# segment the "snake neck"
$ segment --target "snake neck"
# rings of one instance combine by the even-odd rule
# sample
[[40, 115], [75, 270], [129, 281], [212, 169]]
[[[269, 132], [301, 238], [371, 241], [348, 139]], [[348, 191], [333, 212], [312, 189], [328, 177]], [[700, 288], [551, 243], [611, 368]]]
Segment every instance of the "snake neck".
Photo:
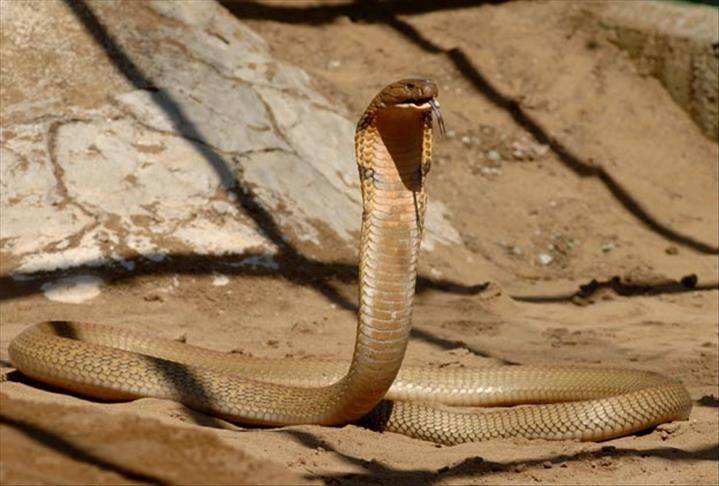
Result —
[[349, 372], [345, 379], [348, 392], [348, 404], [359, 417], [372, 408], [385, 394], [394, 380], [403, 360], [411, 326], [411, 317], [416, 277], [416, 266], [421, 237], [421, 231], [425, 200], [422, 166], [429, 158], [429, 146], [426, 142], [427, 118], [423, 112], [409, 109], [390, 108], [379, 111], [371, 125], [357, 127], [357, 153], [363, 197], [363, 218], [360, 244], [358, 329], [354, 355]]

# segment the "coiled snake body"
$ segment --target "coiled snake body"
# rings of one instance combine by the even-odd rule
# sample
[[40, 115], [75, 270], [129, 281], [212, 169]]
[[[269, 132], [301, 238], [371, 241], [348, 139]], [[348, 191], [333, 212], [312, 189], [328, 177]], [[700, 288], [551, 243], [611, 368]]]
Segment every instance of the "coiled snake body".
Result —
[[[529, 438], [602, 440], [630, 433], [667, 421], [688, 418], [692, 401], [683, 386], [660, 375], [642, 371], [569, 367], [510, 366], [494, 368], [443, 370], [401, 366], [410, 331], [417, 258], [422, 233], [426, 201], [425, 182], [430, 166], [433, 112], [443, 129], [435, 84], [422, 78], [397, 81], [383, 89], [371, 102], [358, 123], [355, 140], [363, 202], [359, 273], [359, 306], [355, 349], [349, 366], [341, 363], [276, 361], [239, 357], [110, 327], [80, 322], [52, 321], [31, 326], [12, 341], [9, 348], [11, 362], [23, 373], [41, 381], [94, 397], [119, 400], [148, 396], [177, 400], [193, 408], [243, 423], [267, 425], [314, 424], [334, 425], [361, 420], [379, 429], [393, 431], [436, 442], [449, 444], [520, 435]], [[535, 404], [487, 412], [461, 413], [431, 403], [463, 406]]]

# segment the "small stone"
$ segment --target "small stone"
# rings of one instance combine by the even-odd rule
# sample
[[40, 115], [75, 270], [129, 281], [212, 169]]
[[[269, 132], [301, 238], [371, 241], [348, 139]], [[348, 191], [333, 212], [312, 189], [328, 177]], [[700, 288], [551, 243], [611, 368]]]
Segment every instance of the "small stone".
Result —
[[494, 167], [483, 166], [478, 170], [484, 175], [491, 176], [495, 175], [499, 175], [503, 172], [501, 170]]
[[230, 204], [224, 201], [212, 201], [211, 206], [216, 213], [223, 216], [230, 215], [237, 213], [237, 209]]
[[446, 136], [451, 139], [455, 138], [457, 134], [458, 133], [454, 130], [449, 130], [446, 132]]
[[341, 61], [337, 60], [333, 60], [328, 63], [328, 67], [334, 69], [339, 68], [341, 65]]
[[554, 258], [550, 255], [545, 253], [542, 253], [537, 256], [538, 260], [541, 265], [548, 265], [552, 262]]
[[159, 302], [163, 302], [165, 301], [165, 297], [160, 293], [156, 291], [151, 291], [144, 295], [144, 300], [148, 302], [152, 302], [155, 301]]
[[679, 253], [678, 248], [674, 245], [670, 245], [665, 249], [665, 253], [669, 255], [676, 255]]
[[487, 153], [487, 158], [493, 161], [499, 161], [501, 160], [501, 156], [499, 152], [495, 150], [489, 150]]
[[660, 432], [660, 436], [662, 440], [666, 440], [672, 435], [683, 432], [681, 423], [677, 422], [673, 422], [669, 423], [660, 424], [656, 429]]
[[271, 340], [267, 340], [265, 344], [270, 347], [276, 347], [279, 343], [279, 341], [274, 339], [269, 339]]
[[535, 144], [531, 147], [536, 156], [539, 157], [546, 155], [549, 150], [549, 145], [539, 144]]
[[610, 242], [611, 243], [609, 243], [602, 245], [601, 250], [602, 252], [607, 253], [615, 249], [616, 247], [616, 245], [615, 244]]
[[173, 340], [178, 342], [185, 343], [187, 342], [187, 334], [186, 332], [182, 332], [182, 333], [172, 338]]
[[229, 284], [230, 280], [227, 276], [223, 274], [215, 273], [213, 276], [212, 285], [215, 286], [224, 286], [228, 284]]
[[512, 146], [512, 154], [515, 159], [520, 160], [525, 160], [528, 155], [527, 150], [525, 146], [518, 142], [513, 142], [511, 146]]
[[517, 247], [516, 245], [511, 247], [511, 252], [512, 254], [517, 256], [521, 256], [523, 253], [522, 249], [518, 246]]
[[551, 469], [553, 467], [553, 463], [549, 461], [544, 461], [542, 464], [542, 466], [546, 469]]
[[470, 145], [471, 141], [470, 137], [465, 135], [466, 136], [462, 136], [461, 141], [466, 145]]

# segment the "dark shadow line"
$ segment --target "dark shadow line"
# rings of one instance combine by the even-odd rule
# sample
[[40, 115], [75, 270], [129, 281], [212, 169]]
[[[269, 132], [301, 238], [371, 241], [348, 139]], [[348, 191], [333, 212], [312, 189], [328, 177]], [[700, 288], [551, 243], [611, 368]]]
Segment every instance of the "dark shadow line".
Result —
[[[321, 262], [308, 258], [304, 259], [305, 265], [296, 266], [291, 259], [281, 255], [276, 256], [277, 268], [271, 268], [244, 262], [244, 260], [265, 257], [264, 253], [248, 252], [242, 254], [226, 255], [202, 255], [177, 253], [173, 254], [147, 255], [124, 259], [122, 264], [129, 265], [134, 269], [128, 270], [116, 261], [102, 259], [89, 261], [83, 264], [68, 269], [23, 273], [21, 279], [15, 280], [12, 274], [0, 276], [0, 302], [42, 292], [40, 283], [75, 274], [88, 273], [100, 276], [110, 285], [132, 280], [145, 275], [162, 275], [173, 274], [196, 275], [209, 275], [217, 271], [230, 276], [263, 277], [283, 279], [296, 285], [313, 287], [334, 303], [347, 310], [356, 310], [356, 300], [344, 297], [327, 282], [350, 283], [357, 283], [357, 266], [341, 262]], [[417, 279], [417, 294], [436, 291], [459, 295], [478, 295], [488, 287], [487, 283], [468, 285], [445, 279], [436, 279], [420, 275]], [[160, 255], [161, 261], [157, 261]]]
[[277, 433], [289, 436], [302, 445], [310, 449], [330, 451], [344, 462], [362, 469], [365, 473], [334, 474], [330, 475], [319, 474], [309, 476], [313, 479], [319, 479], [331, 484], [360, 484], [365, 485], [369, 482], [376, 482], [383, 479], [394, 479], [393, 484], [431, 484], [431, 478], [436, 476], [429, 471], [416, 470], [402, 471], [385, 465], [381, 462], [376, 460], [366, 460], [343, 453], [339, 451], [325, 441], [310, 433], [295, 429], [278, 429]]
[[109, 472], [117, 474], [129, 480], [161, 485], [170, 484], [162, 479], [141, 473], [111, 462], [92, 453], [54, 433], [43, 429], [27, 422], [10, 417], [4, 414], [0, 414], [0, 423], [12, 428], [38, 443], [74, 460], [88, 464]]
[[[134, 269], [128, 270], [119, 263], [112, 260], [94, 260], [68, 269], [22, 273], [22, 279], [13, 279], [13, 274], [0, 276], [0, 302], [42, 292], [41, 283], [55, 280], [62, 276], [88, 273], [102, 277], [110, 286], [146, 275], [182, 274], [187, 275], [208, 275], [217, 272], [232, 276], [275, 278], [285, 280], [295, 285], [313, 287], [331, 301], [346, 310], [356, 311], [356, 299], [342, 297], [338, 290], [328, 286], [327, 280], [345, 284], [357, 283], [357, 266], [341, 262], [322, 262], [310, 259], [301, 267], [293, 266], [291, 261], [276, 261], [277, 269], [243, 262], [247, 259], [266, 257], [265, 253], [248, 252], [232, 255], [158, 254], [139, 256], [122, 260], [124, 265], [129, 265]], [[514, 300], [530, 303], [563, 303], [590, 298], [601, 289], [607, 288], [624, 297], [719, 290], [719, 282], [698, 283], [697, 276], [690, 274], [678, 280], [668, 279], [664, 282], [624, 282], [617, 276], [605, 281], [592, 280], [575, 291], [549, 295], [509, 295]], [[445, 279], [436, 279], [421, 275], [417, 276], [416, 295], [434, 291], [467, 296], [480, 295], [488, 286], [488, 282], [469, 285]]]
[[419, 328], [417, 326], [413, 326], [410, 332], [411, 338], [420, 340], [441, 348], [446, 350], [450, 350], [460, 348], [464, 348], [476, 355], [481, 357], [494, 359], [505, 365], [517, 365], [519, 363], [495, 356], [485, 351], [467, 343], [461, 340], [455, 340], [447, 339], [437, 336], [430, 332]]
[[679, 280], [668, 280], [661, 282], [644, 283], [640, 282], [624, 282], [619, 276], [615, 276], [608, 280], [600, 281], [594, 279], [587, 284], [580, 286], [578, 291], [552, 295], [523, 295], [511, 296], [515, 300], [530, 303], [562, 303], [573, 302], [579, 304], [586, 302], [603, 289], [607, 289], [622, 297], [646, 296], [710, 291], [719, 290], [719, 282], [699, 283], [696, 275], [692, 274], [683, 277]]
[[216, 413], [211, 410], [209, 405], [202, 404], [213, 404], [213, 399], [203, 384], [187, 365], [149, 355], [142, 355], [146, 360], [172, 384], [175, 391], [181, 397], [177, 401], [187, 406], [192, 411], [188, 413], [196, 424], [221, 429], [225, 428], [221, 420], [215, 417]]
[[366, 21], [377, 15], [377, 8], [379, 4], [384, 10], [400, 15], [421, 14], [436, 11], [443, 11], [468, 8], [485, 4], [499, 4], [504, 3], [508, 0], [380, 0], [361, 0], [348, 3], [329, 5], [301, 6], [274, 5], [247, 0], [220, 0], [221, 4], [236, 16], [244, 19], [267, 20], [285, 23], [295, 24], [318, 25], [330, 23], [343, 16], [349, 17], [352, 21]]
[[715, 408], [719, 408], [719, 399], [718, 399], [712, 395], [704, 395], [706, 396], [702, 396], [699, 400], [696, 400], [696, 403], [701, 406]]

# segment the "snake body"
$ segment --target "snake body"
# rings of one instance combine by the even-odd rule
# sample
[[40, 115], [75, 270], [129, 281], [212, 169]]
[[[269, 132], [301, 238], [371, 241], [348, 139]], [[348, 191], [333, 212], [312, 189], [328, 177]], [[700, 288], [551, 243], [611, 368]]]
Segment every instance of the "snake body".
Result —
[[[177, 400], [190, 407], [242, 423], [276, 426], [298, 424], [337, 425], [361, 420], [378, 429], [397, 432], [438, 443], [451, 444], [495, 438], [521, 436], [531, 438], [601, 440], [631, 433], [671, 420], [687, 419], [692, 402], [683, 385], [651, 372], [617, 369], [518, 366], [446, 370], [401, 366], [409, 336], [417, 265], [427, 197], [425, 183], [431, 160], [433, 112], [443, 128], [434, 82], [422, 79], [407, 79], [390, 84], [373, 99], [357, 124], [355, 143], [363, 200], [359, 272], [359, 305], [355, 346], [350, 363], [257, 359], [227, 354], [112, 327], [82, 322], [50, 321], [30, 326], [12, 341], [8, 350], [12, 362], [22, 373], [49, 384], [101, 399], [124, 400], [148, 396]], [[484, 406], [532, 404], [540, 405], [512, 407], [495, 411], [464, 413], [449, 409], [443, 405]]]

